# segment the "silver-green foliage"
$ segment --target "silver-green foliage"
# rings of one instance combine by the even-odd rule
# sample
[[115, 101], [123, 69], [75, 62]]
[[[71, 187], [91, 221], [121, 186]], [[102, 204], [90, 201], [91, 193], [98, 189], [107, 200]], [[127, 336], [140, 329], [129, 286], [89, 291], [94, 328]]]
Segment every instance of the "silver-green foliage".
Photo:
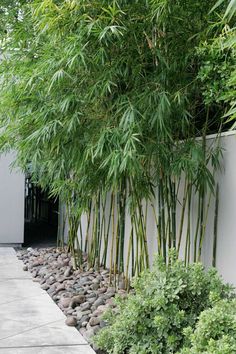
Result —
[[227, 301], [229, 300], [223, 300], [216, 303], [213, 308], [208, 309], [202, 312], [197, 323], [194, 333], [191, 328], [186, 329], [185, 334], [188, 345], [179, 353], [184, 354], [198, 354], [202, 353], [207, 354], [231, 354], [236, 352], [236, 304], [235, 300]]
[[140, 276], [134, 283], [134, 294], [128, 295], [127, 299], [117, 299], [118, 307], [114, 313], [110, 312], [106, 314], [108, 325], [95, 338], [96, 345], [109, 353], [116, 354], [130, 353], [135, 354], [151, 354], [161, 353], [166, 354], [178, 352], [183, 346], [185, 342], [185, 332], [187, 327], [194, 329], [198, 320], [198, 317], [202, 311], [212, 307], [216, 300], [232, 297], [232, 292], [229, 287], [223, 284], [215, 269], [206, 272], [201, 264], [193, 264], [186, 267], [182, 261], [175, 261], [173, 257], [168, 266], [160, 259], [157, 260], [152, 271], [147, 271]]

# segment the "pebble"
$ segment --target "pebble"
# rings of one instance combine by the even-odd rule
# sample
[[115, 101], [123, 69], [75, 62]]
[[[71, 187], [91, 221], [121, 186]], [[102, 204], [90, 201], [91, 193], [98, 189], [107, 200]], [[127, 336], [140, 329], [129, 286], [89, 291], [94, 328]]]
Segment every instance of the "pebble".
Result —
[[94, 329], [88, 329], [90, 330], [86, 330], [83, 334], [84, 337], [87, 341], [88, 342], [90, 343], [92, 338], [94, 335], [95, 334]]
[[90, 293], [87, 295], [86, 294], [87, 299], [94, 298], [98, 297], [96, 295], [96, 293], [92, 292]]
[[95, 301], [93, 305], [97, 307], [104, 304], [105, 303], [104, 299], [100, 297], [101, 298], [99, 298]]
[[89, 321], [90, 326], [93, 326], [91, 327], [98, 325], [100, 325], [100, 319], [97, 317], [91, 317]]
[[93, 304], [96, 300], [98, 298], [94, 297], [92, 298], [88, 298], [88, 302], [91, 304]]
[[75, 317], [71, 316], [67, 317], [67, 318], [65, 322], [67, 326], [76, 326], [77, 325], [77, 321]]
[[90, 309], [91, 305], [89, 302], [86, 302], [82, 304], [81, 305], [80, 307], [82, 311], [85, 311]]
[[63, 290], [65, 290], [65, 284], [60, 284], [56, 289], [55, 294], [57, 294], [59, 292]]
[[99, 284], [97, 283], [93, 283], [91, 287], [92, 287], [93, 290], [98, 290], [99, 286]]
[[71, 273], [71, 267], [69, 267], [69, 269], [68, 267], [64, 273], [64, 276], [67, 277], [69, 277]]
[[84, 295], [76, 295], [78, 296], [74, 296], [71, 300], [70, 307], [74, 308], [74, 306], [75, 308], [77, 304], [83, 304], [81, 303], [85, 302], [86, 299]]
[[62, 306], [65, 308], [69, 307], [69, 306], [71, 302], [71, 298], [62, 298], [61, 301]]
[[47, 290], [51, 287], [47, 284], [43, 284], [42, 286], [41, 284], [41, 288], [46, 291]]

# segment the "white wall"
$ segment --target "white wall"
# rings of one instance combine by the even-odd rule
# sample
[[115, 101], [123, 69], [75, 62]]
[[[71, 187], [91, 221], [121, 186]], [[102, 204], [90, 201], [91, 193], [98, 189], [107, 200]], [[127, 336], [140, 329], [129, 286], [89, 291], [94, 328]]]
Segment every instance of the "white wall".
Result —
[[0, 245], [7, 244], [19, 244], [23, 243], [24, 233], [24, 183], [25, 179], [23, 174], [19, 172], [14, 169], [12, 170], [10, 166], [15, 156], [11, 153], [8, 154], [0, 156]]
[[[223, 150], [222, 171], [217, 174], [216, 179], [219, 184], [219, 201], [218, 224], [217, 255], [216, 253], [216, 266], [225, 281], [232, 283], [236, 286], [236, 134], [235, 133], [224, 133], [220, 139]], [[214, 205], [211, 205], [209, 213], [209, 223], [205, 239], [203, 259], [205, 264], [209, 266], [211, 264], [212, 244], [213, 240], [212, 233], [213, 227], [212, 222], [214, 211]], [[209, 141], [213, 141], [214, 137], [208, 137]]]

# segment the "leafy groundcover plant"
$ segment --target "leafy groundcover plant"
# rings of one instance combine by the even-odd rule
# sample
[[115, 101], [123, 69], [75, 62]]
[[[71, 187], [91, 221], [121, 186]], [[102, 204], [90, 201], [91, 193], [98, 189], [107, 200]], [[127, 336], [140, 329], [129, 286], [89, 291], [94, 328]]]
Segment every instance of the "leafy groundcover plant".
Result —
[[206, 310], [201, 313], [194, 333], [190, 333], [192, 332], [191, 328], [186, 329], [186, 338], [190, 338], [189, 343], [179, 354], [197, 354], [201, 353], [210, 354], [229, 354], [236, 353], [236, 300], [229, 301], [227, 300], [221, 300], [214, 307]]
[[186, 346], [186, 330], [192, 329], [193, 332], [201, 312], [207, 309], [211, 309], [218, 300], [225, 299], [229, 299], [234, 296], [232, 287], [228, 285], [224, 285], [216, 270], [212, 269], [206, 272], [202, 264], [198, 263], [192, 264], [186, 267], [183, 262], [171, 257], [169, 265], [165, 265], [160, 257], [156, 260], [152, 271], [146, 271], [137, 279], [133, 281], [134, 294], [130, 294], [126, 299], [117, 299], [117, 307], [115, 312], [110, 311], [105, 315], [108, 325], [94, 339], [95, 344], [101, 349], [105, 350], [109, 353], [118, 354], [130, 353], [134, 354], [163, 353], [176, 353]]

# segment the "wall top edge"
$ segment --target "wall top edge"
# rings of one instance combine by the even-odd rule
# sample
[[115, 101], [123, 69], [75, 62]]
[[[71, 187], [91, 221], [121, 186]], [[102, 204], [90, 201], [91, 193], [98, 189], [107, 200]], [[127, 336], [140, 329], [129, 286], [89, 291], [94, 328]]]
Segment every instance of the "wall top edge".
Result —
[[[220, 133], [211, 134], [206, 136], [206, 139], [209, 140], [218, 138], [222, 138], [224, 137], [236, 135], [236, 130], [230, 130], [232, 131], [223, 132], [219, 134]], [[196, 140], [202, 140], [202, 137], [197, 137]]]

